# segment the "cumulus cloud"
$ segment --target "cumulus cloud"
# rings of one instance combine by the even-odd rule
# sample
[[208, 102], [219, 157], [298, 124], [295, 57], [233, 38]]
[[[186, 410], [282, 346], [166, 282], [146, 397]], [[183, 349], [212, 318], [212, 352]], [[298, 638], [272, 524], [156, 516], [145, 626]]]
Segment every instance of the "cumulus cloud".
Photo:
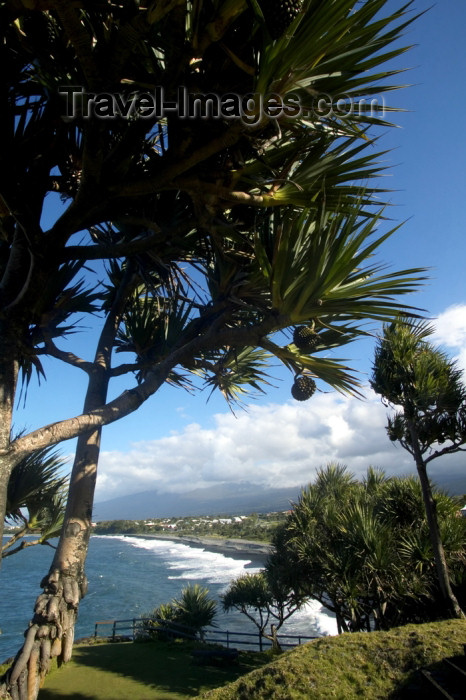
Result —
[[435, 341], [445, 346], [448, 350], [452, 349], [452, 355], [463, 369], [466, 373], [466, 304], [457, 304], [447, 308], [444, 312], [440, 314], [434, 323], [436, 329], [434, 337]]
[[100, 459], [98, 486], [98, 500], [105, 500], [123, 494], [146, 490], [156, 490], [160, 492], [184, 492], [225, 482], [249, 482], [269, 487], [283, 487], [308, 484], [314, 477], [317, 469], [330, 461], [344, 462], [355, 474], [362, 475], [370, 465], [381, 467], [391, 474], [404, 474], [413, 472], [414, 466], [410, 456], [401, 448], [394, 445], [388, 440], [385, 430], [387, 410], [373, 393], [367, 388], [367, 401], [362, 401], [332, 393], [315, 395], [311, 401], [303, 403], [289, 402], [282, 405], [273, 404], [251, 406], [248, 412], [235, 417], [230, 413], [215, 414], [213, 429], [192, 422], [181, 431], [156, 440], [135, 443], [128, 452], [103, 452]]
[[[289, 401], [283, 404], [252, 405], [246, 414], [239, 411], [236, 418], [229, 412], [216, 414], [208, 426], [193, 421], [181, 429], [159, 439], [134, 443], [129, 451], [106, 451], [101, 454], [96, 500], [102, 501], [121, 495], [147, 490], [162, 492], [184, 492], [225, 482], [249, 482], [269, 487], [299, 486], [309, 483], [314, 477], [317, 469], [331, 461], [338, 461], [358, 475], [364, 474], [369, 465], [381, 467], [389, 474], [415, 473], [413, 461], [408, 453], [388, 440], [385, 429], [388, 410], [381, 402], [367, 386], [365, 402], [335, 393], [318, 393], [308, 402]], [[448, 307], [435, 321], [436, 332], [433, 341], [440, 344], [466, 368], [466, 303]], [[460, 453], [433, 461], [428, 469], [433, 478], [444, 470], [451, 474], [465, 472]], [[186, 420], [183, 408], [178, 408], [179, 415]]]

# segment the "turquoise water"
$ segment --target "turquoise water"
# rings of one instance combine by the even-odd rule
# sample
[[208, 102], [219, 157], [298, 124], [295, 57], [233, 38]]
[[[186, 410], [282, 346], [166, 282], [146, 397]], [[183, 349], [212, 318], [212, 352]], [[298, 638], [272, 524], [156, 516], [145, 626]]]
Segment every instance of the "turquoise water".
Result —
[[[257, 565], [246, 558], [238, 559], [171, 541], [114, 536], [95, 536], [91, 538], [86, 568], [89, 584], [89, 593], [81, 602], [76, 630], [76, 638], [93, 634], [95, 621], [138, 617], [150, 611], [156, 606], [177, 596], [185, 585], [196, 582], [208, 587], [213, 598], [217, 598], [226, 588], [231, 580], [246, 571], [257, 571]], [[36, 596], [40, 593], [39, 583], [49, 568], [54, 552], [47, 546], [34, 546], [4, 560], [0, 572], [1, 598], [0, 621], [0, 661], [16, 653], [23, 640], [23, 633], [31, 617]], [[323, 612], [318, 604], [312, 604], [291, 618], [280, 631], [291, 634], [298, 633], [311, 636], [336, 632], [334, 619]], [[255, 628], [243, 615], [235, 613], [218, 614], [217, 623], [220, 628], [254, 633]]]

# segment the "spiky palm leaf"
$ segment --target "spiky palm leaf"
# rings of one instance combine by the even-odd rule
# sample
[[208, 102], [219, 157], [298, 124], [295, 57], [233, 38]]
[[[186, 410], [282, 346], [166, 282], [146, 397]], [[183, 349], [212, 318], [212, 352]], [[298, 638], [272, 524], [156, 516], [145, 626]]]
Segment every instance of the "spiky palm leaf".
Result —
[[187, 586], [182, 590], [180, 598], [175, 599], [173, 603], [178, 613], [177, 618], [179, 622], [193, 628], [202, 634], [203, 627], [212, 626], [216, 615], [217, 604], [215, 600], [209, 597], [209, 590], [199, 584], [192, 584]]
[[95, 313], [99, 307], [96, 303], [100, 295], [90, 290], [84, 279], [75, 279], [82, 270], [82, 264], [74, 262], [61, 265], [54, 275], [49, 277], [38, 298], [33, 308], [33, 316], [28, 339], [21, 355], [20, 364], [23, 386], [27, 391], [34, 369], [39, 379], [45, 375], [40, 358], [40, 354], [49, 341], [54, 341], [76, 332], [78, 328], [77, 316]]
[[63, 525], [66, 502], [66, 494], [63, 487], [56, 491], [45, 494], [41, 501], [34, 504], [34, 510], [29, 510], [29, 516], [28, 531], [34, 533], [41, 533], [37, 543], [42, 544], [51, 539], [59, 536]]
[[[177, 306], [177, 299], [161, 295], [159, 296], [136, 292], [124, 315], [123, 325], [118, 331], [115, 343], [116, 352], [135, 352], [137, 363], [141, 366], [136, 375], [138, 381], [142, 381], [149, 370], [174, 349], [177, 343], [189, 325], [192, 309], [191, 303], [180, 302]], [[168, 380], [173, 383], [188, 387], [188, 381], [179, 373], [172, 371]]]
[[[372, 138], [365, 131], [378, 119], [362, 114], [322, 116], [316, 113], [263, 121], [253, 126], [238, 121], [182, 120], [171, 114], [157, 123], [151, 120], [100, 120], [98, 157], [85, 148], [90, 122], [78, 115], [74, 121], [58, 120], [67, 84], [112, 92], [117, 84], [123, 99], [158, 85], [171, 90], [173, 76], [183, 74], [187, 90], [287, 95], [295, 90], [306, 108], [308, 96], [348, 93], [352, 99], [383, 93], [393, 87], [382, 83], [394, 73], [383, 69], [383, 64], [404, 50], [388, 48], [408, 23], [410, 3], [382, 17], [385, 0], [362, 3], [356, 8], [347, 0], [322, 3], [306, 2], [291, 28], [278, 41], [272, 41], [257, 3], [203, 2], [173, 7], [138, 6], [126, 1], [117, 7], [91, 6], [78, 17], [47, 11], [17, 9], [17, 21], [6, 28], [6, 50], [13, 69], [28, 80], [16, 80], [17, 99], [12, 114], [19, 142], [24, 136], [29, 148], [23, 149], [20, 170], [26, 170], [43, 147], [44, 132], [55, 139], [48, 155], [51, 167], [61, 172], [55, 183], [65, 197], [77, 197], [84, 163], [83, 182], [99, 182], [90, 234], [95, 243], [108, 245], [135, 240], [153, 230], [160, 232], [154, 249], [144, 254], [161, 271], [184, 259], [205, 265], [230, 266], [216, 290], [211, 283], [211, 300], [226, 297], [243, 309], [235, 315], [243, 323], [268, 305], [267, 295], [271, 293], [273, 310], [290, 315], [290, 324], [306, 321], [313, 305], [327, 292], [321, 319], [332, 319], [333, 331], [353, 318], [389, 319], [395, 306], [383, 300], [413, 288], [407, 275], [404, 286], [399, 275], [378, 275], [380, 267], [364, 269], [368, 282], [354, 270], [360, 265], [348, 230], [335, 241], [312, 231], [340, 226], [331, 216], [348, 216], [346, 228], [356, 227], [358, 212], [371, 203], [375, 188], [360, 189], [358, 183], [379, 173], [375, 151], [363, 151]], [[282, 359], [295, 371], [307, 370], [348, 392], [356, 386], [345, 367], [321, 358], [295, 357], [292, 350], [281, 350]], [[286, 215], [281, 236], [271, 208], [307, 208], [293, 230]], [[273, 253], [269, 257], [260, 230], [274, 228]], [[330, 342], [334, 347], [363, 332], [355, 328]], [[251, 213], [259, 211], [258, 237], [252, 240]], [[250, 275], [253, 256], [267, 263]], [[50, 54], [37, 39], [38, 32], [49, 38]], [[33, 361], [40, 372], [40, 360], [34, 356], [26, 369], [30, 378]], [[77, 176], [77, 186], [66, 184], [71, 172]], [[225, 246], [233, 258], [216, 255]], [[56, 323], [53, 332], [70, 330]], [[366, 303], [371, 296], [379, 299], [378, 305]], [[189, 45], [196, 60], [187, 61]], [[160, 358], [167, 346], [161, 338]], [[180, 42], [171, 39], [176, 27]], [[267, 265], [273, 268], [273, 281], [268, 274]], [[180, 224], [182, 234], [172, 233]], [[111, 201], [111, 210], [102, 206]]]
[[251, 347], [246, 347], [239, 350], [232, 348], [225, 348], [224, 352], [218, 354], [215, 363], [210, 365], [206, 371], [207, 377], [205, 383], [207, 387], [211, 387], [211, 393], [216, 389], [220, 390], [228, 403], [241, 403], [241, 397], [250, 396], [250, 388], [261, 393], [265, 392], [264, 385], [269, 385], [268, 375], [263, 368], [268, 367], [268, 360], [271, 356], [262, 350]]
[[317, 221], [307, 210], [297, 216], [289, 216], [275, 226], [271, 236], [269, 231], [263, 236], [256, 234], [256, 254], [261, 273], [270, 288], [273, 307], [281, 314], [286, 314], [294, 325], [312, 318], [318, 320], [330, 315], [342, 321], [369, 318], [383, 320], [387, 314], [391, 316], [395, 308], [404, 309], [403, 305], [392, 302], [392, 297], [411, 292], [419, 282], [420, 268], [379, 275], [384, 266], [371, 263], [371, 259], [379, 246], [398, 229], [376, 236], [376, 225], [380, 222], [378, 217], [368, 220], [360, 217], [360, 208], [356, 206], [350, 214], [332, 214], [323, 212]]
[[15, 521], [19, 516], [20, 508], [26, 508], [35, 514], [42, 507], [44, 496], [46, 500], [49, 495], [54, 495], [61, 492], [67, 481], [66, 477], [59, 476], [60, 471], [64, 468], [65, 461], [51, 448], [42, 448], [25, 457], [13, 468], [8, 485], [7, 498], [6, 517]]
[[268, 303], [278, 316], [287, 319], [289, 324], [313, 323], [319, 325], [319, 343], [310, 355], [293, 345], [281, 347], [271, 338], [262, 341], [263, 347], [272, 353], [295, 373], [306, 370], [342, 391], [354, 391], [357, 383], [346, 366], [337, 360], [316, 356], [315, 352], [341, 346], [370, 331], [360, 324], [350, 325], [350, 320], [383, 319], [397, 314], [397, 309], [407, 309], [393, 299], [397, 296], [412, 291], [419, 282], [419, 269], [383, 273], [383, 266], [373, 262], [374, 252], [393, 231], [377, 236], [375, 231], [381, 217], [361, 218], [359, 206], [352, 213], [333, 215], [324, 211], [316, 221], [309, 210], [279, 218], [256, 232], [254, 274], [257, 289], [262, 282], [260, 301], [264, 306], [264, 287], [268, 294]]
[[[66, 461], [50, 448], [46, 448], [37, 451], [22, 459], [13, 469], [8, 485], [6, 511], [6, 520], [19, 527], [10, 539], [2, 545], [2, 557], [10, 556], [27, 547], [39, 544], [47, 544], [50, 539], [59, 536], [63, 523], [66, 501], [65, 495], [67, 483], [67, 477], [59, 475]], [[25, 535], [38, 535], [36, 540], [24, 540]]]

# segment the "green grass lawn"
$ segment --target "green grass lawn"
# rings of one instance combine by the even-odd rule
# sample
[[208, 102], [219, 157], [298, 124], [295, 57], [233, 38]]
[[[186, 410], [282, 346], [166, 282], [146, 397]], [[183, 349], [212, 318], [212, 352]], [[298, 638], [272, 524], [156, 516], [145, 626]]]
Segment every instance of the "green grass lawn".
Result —
[[394, 700], [403, 697], [407, 685], [415, 681], [419, 667], [435, 669], [443, 658], [456, 656], [463, 659], [466, 640], [466, 621], [451, 620], [420, 625], [409, 625], [383, 632], [348, 634], [320, 639], [275, 657], [269, 653], [240, 653], [240, 664], [222, 668], [195, 665], [191, 657], [193, 643], [161, 642], [82, 645], [76, 647], [71, 663], [49, 675], [39, 695], [40, 700], [55, 700], [59, 698], [83, 700], [180, 700], [199, 696], [215, 700], [354, 700], [361, 698], [368, 700]]
[[130, 643], [80, 645], [75, 647], [72, 661], [49, 675], [39, 695], [40, 700], [55, 700], [60, 697], [76, 700], [177, 700], [194, 697], [210, 689], [219, 687], [270, 661], [270, 654], [241, 653], [239, 664], [220, 667], [197, 665], [191, 658], [192, 644], [179, 642], [158, 642]]

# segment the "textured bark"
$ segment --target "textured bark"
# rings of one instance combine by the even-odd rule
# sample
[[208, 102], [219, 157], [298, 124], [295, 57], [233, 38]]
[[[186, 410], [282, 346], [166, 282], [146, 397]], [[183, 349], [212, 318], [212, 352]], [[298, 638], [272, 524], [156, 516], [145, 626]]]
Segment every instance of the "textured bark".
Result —
[[64, 528], [49, 573], [41, 583], [43, 591], [36, 600], [33, 616], [26, 634], [25, 642], [4, 681], [3, 692], [9, 692], [10, 696], [19, 700], [34, 700], [49, 670], [51, 658], [58, 657], [59, 664], [68, 662], [71, 657], [74, 638], [74, 630], [79, 604], [87, 589], [87, 581], [84, 570], [91, 527], [92, 505], [100, 443], [100, 431], [95, 431], [90, 435], [79, 439], [70, 485], [70, 494], [66, 512]]
[[[49, 573], [41, 582], [42, 592], [36, 600], [33, 617], [27, 630], [25, 642], [4, 679], [0, 691], [19, 700], [35, 700], [50, 666], [50, 659], [56, 657], [59, 665], [71, 660], [74, 637], [74, 630], [79, 604], [87, 590], [87, 581], [84, 569], [92, 523], [92, 512], [101, 438], [101, 428], [79, 437], [70, 481], [63, 528]], [[112, 310], [108, 316], [100, 337], [92, 369], [89, 374], [89, 382], [84, 405], [84, 412], [88, 412], [105, 403], [111, 372], [111, 353], [126, 295], [131, 287], [132, 274], [128, 274], [125, 285], [121, 286]]]
[[[18, 366], [14, 359], [8, 358], [9, 352], [8, 344], [3, 341], [1, 350], [2, 356], [0, 359], [0, 536], [3, 537], [4, 523], [4, 517], [6, 510], [7, 487], [11, 472], [15, 464], [15, 456], [8, 453], [8, 448], [10, 443], [12, 419], [16, 386], [18, 371]], [[2, 328], [0, 323], [0, 336], [2, 332]]]
[[413, 452], [420, 481], [429, 530], [431, 542], [435, 563], [437, 573], [437, 577], [445, 608], [445, 612], [449, 617], [461, 619], [466, 618], [451, 587], [449, 572], [442, 541], [437, 516], [436, 505], [427, 473], [427, 469], [422, 456], [416, 431], [414, 425], [409, 421], [409, 426]]

